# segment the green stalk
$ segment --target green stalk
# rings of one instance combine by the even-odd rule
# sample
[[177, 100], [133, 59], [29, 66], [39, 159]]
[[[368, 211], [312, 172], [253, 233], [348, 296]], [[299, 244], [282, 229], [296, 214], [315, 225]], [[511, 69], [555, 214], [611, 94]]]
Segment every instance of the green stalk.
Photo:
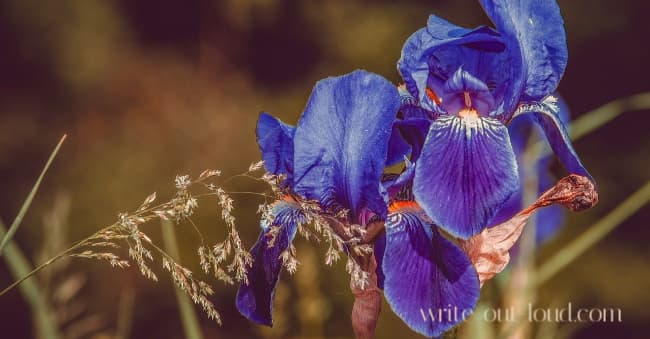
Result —
[[[35, 279], [31, 278], [23, 281], [19, 288], [23, 297], [29, 304], [34, 314], [34, 318], [36, 322], [37, 337], [44, 339], [54, 339], [61, 338], [57, 324], [56, 324], [54, 315], [48, 303], [46, 296], [42, 294], [43, 290]], [[28, 275], [32, 269], [31, 265], [19, 248], [13, 241], [7, 241], [5, 250], [7, 254], [4, 258], [12, 275], [16, 279]], [[7, 232], [4, 224], [0, 219], [0, 236], [6, 236]]]
[[583, 233], [540, 266], [535, 277], [534, 281], [537, 286], [541, 285], [560, 271], [591, 247], [607, 235], [625, 220], [636, 212], [650, 201], [650, 180], [646, 184], [630, 196], [606, 216], [590, 227]]
[[119, 310], [116, 329], [115, 335], [115, 339], [127, 339], [129, 338], [132, 326], [133, 315], [133, 311], [135, 299], [135, 292], [132, 286], [128, 286], [123, 289], [121, 293], [119, 305]]
[[[175, 286], [176, 298], [179, 306], [179, 310], [185, 334], [185, 338], [192, 339], [202, 339], [203, 337], [197, 316], [195, 312], [193, 303], [185, 293]], [[180, 257], [175, 234], [175, 225], [170, 221], [163, 220], [161, 223], [162, 229], [162, 234], [166, 252], [175, 260], [180, 262], [179, 259]]]
[[45, 165], [32, 189], [23, 204], [18, 214], [11, 225], [8, 232], [4, 236], [0, 245], [0, 257], [2, 256], [4, 248], [13, 237], [28, 210], [35, 195], [46, 172], [56, 156], [65, 139], [67, 135], [64, 134], [54, 149]]
[[[571, 122], [569, 130], [569, 136], [572, 140], [576, 140], [584, 136], [608, 123], [623, 113], [650, 109], [650, 92], [646, 92], [615, 100], [605, 104], [583, 115]], [[542, 157], [553, 153], [550, 148], [546, 147], [546, 140], [538, 142], [532, 146], [534, 151], [538, 152], [542, 152]]]
[[575, 140], [604, 125], [625, 112], [629, 112], [650, 109], [650, 92], [646, 92], [615, 100], [601, 106], [583, 115], [574, 121], [571, 125], [570, 137]]

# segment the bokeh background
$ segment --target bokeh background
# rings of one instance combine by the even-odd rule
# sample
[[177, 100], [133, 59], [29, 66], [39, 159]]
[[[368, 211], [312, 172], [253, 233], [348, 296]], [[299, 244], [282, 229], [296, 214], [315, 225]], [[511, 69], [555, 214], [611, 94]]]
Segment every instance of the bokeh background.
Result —
[[[399, 82], [395, 65], [406, 37], [425, 24], [430, 12], [467, 27], [490, 23], [475, 0], [368, 1], [227, 0], [215, 1], [124, 0], [61, 0], [57, 1], [1, 0], [0, 11], [0, 216], [6, 225], [12, 221], [57, 140], [66, 132], [69, 136], [45, 180], [15, 240], [34, 263], [45, 261], [47, 254], [114, 222], [119, 211], [134, 210], [148, 194], [156, 190], [162, 199], [174, 193], [173, 179], [176, 174], [198, 175], [205, 168], [219, 168], [227, 176], [243, 172], [259, 158], [253, 131], [259, 111], [268, 111], [289, 123], [296, 123], [315, 81], [362, 67]], [[570, 62], [559, 89], [571, 109], [573, 118], [614, 99], [650, 90], [650, 77], [647, 16], [650, 6], [647, 1], [560, 1], [569, 40]], [[650, 333], [650, 246], [650, 208], [643, 208], [539, 290], [539, 306], [569, 302], [581, 307], [615, 307], [623, 310], [623, 323], [567, 325], [569, 336], [577, 338], [615, 337], [644, 338]], [[301, 240], [297, 243], [300, 266], [296, 276], [283, 275], [276, 304], [276, 326], [270, 330], [251, 325], [234, 308], [235, 288], [210, 279], [218, 291], [213, 299], [225, 322], [220, 328], [197, 309], [205, 338], [302, 337], [351, 337], [349, 318], [352, 301], [343, 262], [329, 269], [321, 264], [324, 251]], [[81, 260], [65, 261], [38, 277], [54, 287], [75, 276], [80, 289], [57, 309], [70, 337], [109, 337], [117, 325], [119, 301], [126, 291], [134, 292], [131, 338], [182, 338], [183, 331], [172, 286], [164, 272], [157, 284], [142, 278], [136, 269], [116, 270], [106, 264]], [[591, 211], [570, 215], [562, 231], [538, 251], [540, 262], [595, 222], [650, 178], [650, 111], [628, 112], [574, 145], [600, 186], [600, 204]], [[30, 310], [17, 290], [0, 298], [0, 338], [30, 338], [34, 332]], [[257, 235], [257, 197], [237, 196], [235, 216], [246, 246], [252, 245]], [[194, 220], [211, 243], [223, 238], [226, 231], [213, 201], [205, 200]], [[384, 305], [376, 337], [418, 338]], [[195, 250], [198, 242], [189, 224], [177, 227], [183, 263], [199, 272]], [[228, 183], [228, 190], [263, 190], [259, 184], [243, 179]], [[4, 287], [14, 281], [4, 264], [0, 264], [0, 285]], [[159, 242], [160, 226], [154, 222], [143, 229]], [[555, 163], [552, 169], [560, 176], [563, 169]]]

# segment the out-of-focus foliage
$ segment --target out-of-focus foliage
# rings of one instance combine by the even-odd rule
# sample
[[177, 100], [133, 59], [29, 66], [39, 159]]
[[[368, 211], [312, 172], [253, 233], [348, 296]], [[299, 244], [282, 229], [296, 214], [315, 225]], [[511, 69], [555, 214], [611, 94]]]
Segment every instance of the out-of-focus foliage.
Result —
[[[119, 212], [138, 205], [152, 190], [166, 196], [174, 192], [173, 178], [176, 174], [197, 173], [206, 168], [221, 168], [225, 177], [245, 171], [259, 157], [253, 131], [259, 110], [268, 111], [290, 123], [296, 122], [316, 79], [364, 68], [398, 81], [395, 65], [403, 43], [410, 33], [425, 25], [429, 12], [466, 26], [489, 24], [475, 1], [334, 1], [320, 2], [289, 0], [159, 1], [7, 0], [0, 2], [0, 174], [2, 181], [0, 215], [5, 222], [13, 219], [56, 141], [65, 132], [69, 136], [14, 240], [38, 263], [44, 259], [38, 255], [56, 231], [68, 230], [64, 239], [78, 240], [114, 221]], [[581, 2], [560, 0], [569, 40], [569, 66], [559, 89], [575, 116], [613, 99], [650, 89], [650, 50], [644, 46], [648, 32], [646, 14], [650, 9], [647, 2], [630, 0]], [[570, 302], [587, 307], [620, 307], [623, 311], [623, 324], [594, 324], [576, 329], [575, 337], [638, 337], [647, 330], [650, 276], [647, 221], [650, 211], [646, 208], [620, 226], [614, 233], [537, 291], [537, 300], [547, 305]], [[276, 300], [276, 325], [272, 330], [254, 327], [237, 314], [234, 305], [235, 288], [219, 284], [213, 299], [226, 324], [220, 328], [199, 313], [205, 337], [344, 337], [352, 334], [349, 318], [352, 300], [343, 263], [328, 269], [320, 264], [323, 251], [298, 243], [298, 256], [302, 264], [293, 278], [283, 274]], [[648, 179], [650, 140], [647, 133], [650, 112], [632, 112], [574, 144], [598, 182], [601, 201], [595, 210], [570, 216], [563, 232], [539, 251], [541, 262], [610, 210]], [[135, 289], [131, 337], [178, 338], [183, 332], [170, 282], [153, 283], [140, 277], [136, 270], [115, 271], [107, 265], [74, 261], [69, 264], [88, 278], [80, 297], [90, 314], [101, 313], [109, 324], [118, 322], [118, 299], [129, 285]], [[16, 339], [31, 336], [31, 316], [25, 303], [16, 292], [0, 298], [2, 333]], [[258, 232], [257, 198], [244, 195], [235, 201], [238, 226], [246, 246], [252, 245]], [[384, 305], [377, 331], [378, 338], [417, 337]], [[66, 227], [43, 231], [43, 220], [62, 191], [71, 199]], [[226, 226], [208, 209], [194, 220], [211, 243], [224, 237]], [[189, 225], [180, 225], [176, 233], [184, 263], [194, 263], [197, 240]], [[259, 184], [239, 177], [227, 185], [238, 192], [260, 190]], [[482, 293], [486, 303], [495, 302], [500, 292], [496, 283], [489, 283]], [[0, 283], [3, 287], [14, 281], [2, 265]], [[160, 236], [153, 224], [148, 233]]]

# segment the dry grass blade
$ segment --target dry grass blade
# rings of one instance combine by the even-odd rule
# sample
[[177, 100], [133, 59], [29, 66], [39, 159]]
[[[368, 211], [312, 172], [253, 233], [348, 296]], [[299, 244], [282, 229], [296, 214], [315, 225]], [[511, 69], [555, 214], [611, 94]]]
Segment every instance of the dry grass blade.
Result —
[[4, 248], [11, 239], [17, 230], [30, 206], [33, 199], [39, 187], [41, 182], [63, 143], [65, 140], [67, 135], [63, 135], [59, 142], [53, 151], [50, 156], [28, 196], [22, 206], [18, 214], [9, 229], [4, 236], [0, 245], [0, 256], [2, 256]]

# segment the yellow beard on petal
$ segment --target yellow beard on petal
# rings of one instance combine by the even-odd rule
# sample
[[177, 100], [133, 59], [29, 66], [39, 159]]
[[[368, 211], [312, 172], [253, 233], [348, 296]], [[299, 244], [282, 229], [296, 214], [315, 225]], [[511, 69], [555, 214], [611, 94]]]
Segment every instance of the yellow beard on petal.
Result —
[[480, 118], [478, 113], [475, 109], [471, 108], [466, 108], [459, 111], [458, 116], [462, 119], [470, 126], [476, 126], [478, 123]]

